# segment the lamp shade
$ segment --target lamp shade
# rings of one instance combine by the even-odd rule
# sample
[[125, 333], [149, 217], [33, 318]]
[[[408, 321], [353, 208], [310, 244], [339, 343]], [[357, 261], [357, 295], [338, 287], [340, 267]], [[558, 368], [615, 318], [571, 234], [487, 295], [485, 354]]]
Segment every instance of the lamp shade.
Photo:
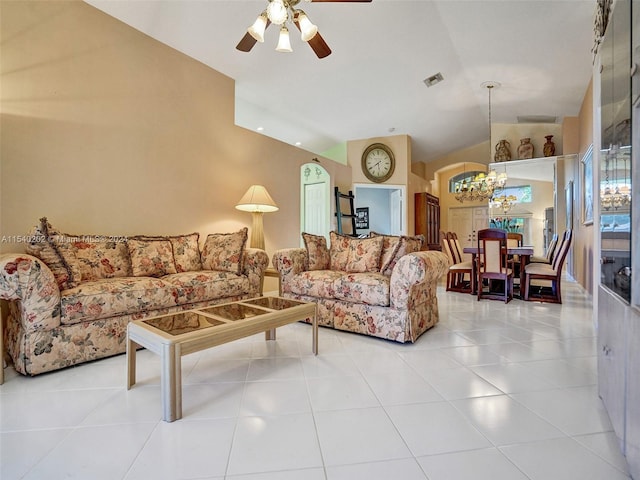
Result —
[[265, 42], [264, 41], [264, 35], [266, 28], [267, 22], [267, 18], [264, 13], [257, 17], [257, 18], [253, 25], [250, 26], [247, 30], [250, 35], [256, 40], [261, 43]]
[[239, 201], [235, 208], [242, 211], [253, 212], [274, 212], [279, 209], [272, 198], [269, 194], [264, 186], [260, 185], [252, 185]]
[[278, 44], [275, 51], [281, 52], [285, 52], [289, 53], [293, 51], [292, 50], [290, 42], [289, 33], [288, 29], [284, 25], [280, 31]]

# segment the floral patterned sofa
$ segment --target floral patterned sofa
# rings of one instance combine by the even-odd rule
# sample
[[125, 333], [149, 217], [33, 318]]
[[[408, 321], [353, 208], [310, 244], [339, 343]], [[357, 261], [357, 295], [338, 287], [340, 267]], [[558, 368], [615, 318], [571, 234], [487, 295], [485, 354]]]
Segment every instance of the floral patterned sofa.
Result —
[[330, 232], [330, 249], [324, 237], [303, 233], [305, 248], [278, 249], [271, 260], [280, 277], [282, 296], [294, 299], [317, 302], [319, 324], [325, 326], [401, 342], [415, 342], [419, 336], [438, 322], [439, 318], [436, 291], [439, 278], [448, 271], [449, 261], [446, 255], [438, 251], [420, 251], [423, 243], [423, 236], [412, 237], [371, 234], [369, 238], [359, 239]]
[[259, 295], [268, 258], [263, 250], [246, 248], [247, 228], [234, 233], [208, 235], [200, 253], [199, 234], [157, 237], [141, 236], [124, 238], [87, 235], [71, 235], [58, 232], [44, 218], [25, 238], [26, 254], [0, 254], [0, 298], [9, 302], [4, 343], [17, 371], [26, 375], [33, 375], [125, 352], [126, 329], [129, 321]]

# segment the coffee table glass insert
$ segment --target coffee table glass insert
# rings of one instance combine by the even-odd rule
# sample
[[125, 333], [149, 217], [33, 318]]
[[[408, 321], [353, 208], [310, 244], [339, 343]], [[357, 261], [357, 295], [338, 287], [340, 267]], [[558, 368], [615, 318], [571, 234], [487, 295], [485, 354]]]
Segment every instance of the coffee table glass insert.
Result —
[[135, 383], [136, 371], [136, 348], [141, 345], [161, 357], [161, 389], [164, 420], [169, 422], [182, 418], [181, 356], [189, 354], [262, 332], [264, 332], [266, 340], [276, 340], [276, 328], [301, 320], [312, 318], [312, 353], [318, 354], [318, 328], [315, 303], [302, 302], [278, 297], [260, 297], [146, 319], [130, 322], [127, 331], [127, 386], [129, 390]]

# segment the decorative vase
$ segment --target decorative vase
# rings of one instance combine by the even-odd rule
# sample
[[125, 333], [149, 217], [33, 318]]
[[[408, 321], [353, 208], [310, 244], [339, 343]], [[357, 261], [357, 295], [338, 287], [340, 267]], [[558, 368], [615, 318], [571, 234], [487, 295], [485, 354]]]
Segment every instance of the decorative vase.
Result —
[[555, 156], [555, 145], [553, 141], [552, 142], [553, 135], [547, 135], [546, 137], [545, 135], [546, 142], [543, 147], [543, 152], [545, 157]]
[[529, 159], [533, 158], [534, 148], [533, 144], [530, 143], [530, 138], [523, 138], [519, 141], [521, 142], [517, 149], [518, 159]]
[[495, 162], [499, 162], [510, 161], [512, 158], [510, 150], [510, 143], [506, 140], [500, 140], [495, 147], [496, 152], [494, 158]]

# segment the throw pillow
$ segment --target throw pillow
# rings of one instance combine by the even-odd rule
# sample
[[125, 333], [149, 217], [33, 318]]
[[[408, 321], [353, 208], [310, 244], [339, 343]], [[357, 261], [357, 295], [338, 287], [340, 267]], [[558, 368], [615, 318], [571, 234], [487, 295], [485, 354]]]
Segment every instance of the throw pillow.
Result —
[[46, 264], [53, 274], [59, 289], [62, 290], [73, 288], [81, 281], [81, 276], [80, 266], [73, 245], [50, 224], [45, 216], [40, 219], [39, 224], [33, 227], [27, 236], [28, 240], [25, 249], [26, 253], [36, 257]]
[[410, 236], [396, 236], [379, 234], [375, 232], [371, 232], [370, 237], [381, 237], [386, 239], [388, 248], [382, 252], [381, 261], [381, 265], [380, 272], [385, 275], [390, 276], [398, 260], [403, 256], [409, 253], [420, 251], [424, 243], [424, 235]]
[[345, 272], [352, 273], [379, 272], [380, 260], [383, 244], [383, 237], [372, 237], [363, 239], [357, 238], [349, 238], [349, 253]]
[[247, 239], [248, 228], [245, 227], [239, 231], [232, 233], [227, 233], [209, 234], [205, 242], [202, 252], [202, 268], [208, 270], [230, 271], [237, 274], [241, 274], [243, 269], [243, 258], [244, 250]]
[[127, 241], [128, 248], [131, 259], [131, 265], [134, 276], [161, 277], [170, 274], [176, 273], [171, 242], [167, 240], [147, 240], [132, 238]]
[[120, 278], [132, 275], [130, 256], [126, 237], [99, 235], [78, 235], [64, 234], [67, 242], [71, 242], [75, 250], [82, 274], [82, 281], [93, 281], [108, 278]]
[[303, 232], [302, 235], [307, 252], [308, 260], [308, 270], [325, 270], [329, 268], [330, 262], [330, 256], [326, 240], [324, 236], [315, 235]]
[[148, 240], [167, 240], [171, 242], [175, 264], [175, 268], [178, 273], [192, 271], [198, 271], [202, 269], [201, 259], [199, 245], [199, 232], [189, 234], [172, 236], [155, 236], [139, 235], [133, 238]]
[[351, 237], [339, 234], [333, 231], [330, 234], [330, 269], [336, 271], [346, 271], [347, 264], [349, 259], [349, 246]]

